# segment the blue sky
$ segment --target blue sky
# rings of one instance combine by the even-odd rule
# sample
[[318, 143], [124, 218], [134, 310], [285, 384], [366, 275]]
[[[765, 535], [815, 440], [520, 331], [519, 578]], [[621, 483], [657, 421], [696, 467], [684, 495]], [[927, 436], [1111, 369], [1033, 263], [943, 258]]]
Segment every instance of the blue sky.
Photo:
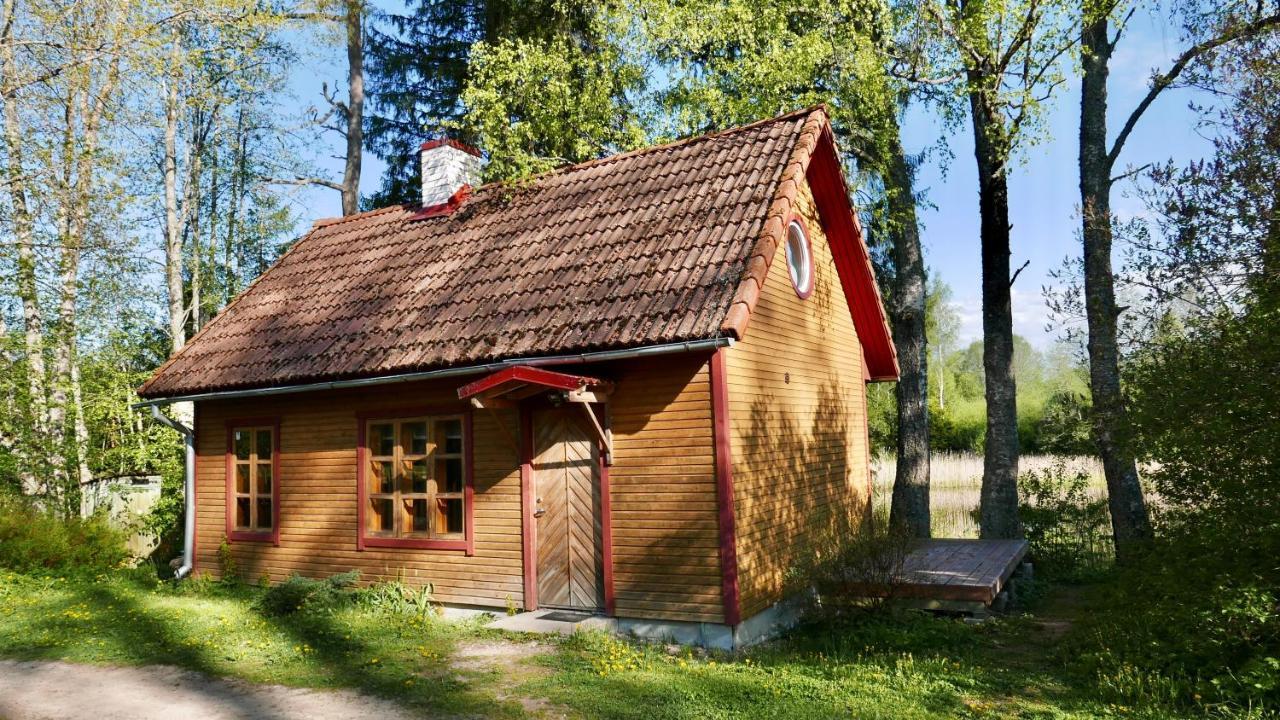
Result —
[[[1019, 154], [1010, 178], [1013, 268], [1031, 261], [1014, 286], [1014, 330], [1042, 348], [1052, 345], [1058, 333], [1046, 329], [1047, 311], [1041, 287], [1052, 282], [1049, 273], [1061, 266], [1065, 258], [1079, 256], [1076, 151], [1080, 84], [1072, 77], [1058, 92], [1047, 115], [1045, 140]], [[951, 155], [932, 153], [919, 171], [918, 183], [931, 207], [921, 208], [922, 234], [929, 269], [952, 287], [955, 308], [961, 320], [960, 340], [963, 344], [981, 337], [980, 275], [978, 198], [970, 126], [948, 129], [928, 108], [910, 108], [904, 123], [904, 140], [909, 152], [919, 152], [945, 138]], [[1136, 14], [1113, 59], [1111, 72], [1110, 127], [1118, 128], [1145, 92], [1152, 69], [1163, 69], [1181, 49], [1178, 30], [1154, 11]], [[1170, 160], [1181, 162], [1208, 154], [1211, 144], [1196, 131], [1196, 115], [1187, 106], [1193, 100], [1206, 101], [1187, 90], [1166, 91], [1149, 110], [1127, 144], [1119, 165], [1123, 167]], [[318, 101], [321, 81], [345, 88], [345, 67], [336, 64], [342, 53], [336, 49], [313, 48], [305, 62], [297, 67], [291, 86], [299, 108]], [[341, 214], [338, 194], [332, 190], [312, 189], [299, 193], [300, 229], [308, 228], [312, 220]], [[340, 164], [328, 157], [340, 150], [340, 138], [329, 135], [312, 160], [332, 177], [341, 177]], [[1114, 197], [1114, 210], [1123, 218], [1143, 212], [1138, 200], [1126, 196], [1130, 185], [1121, 183]], [[383, 164], [366, 153], [361, 183], [364, 194], [376, 189]]]

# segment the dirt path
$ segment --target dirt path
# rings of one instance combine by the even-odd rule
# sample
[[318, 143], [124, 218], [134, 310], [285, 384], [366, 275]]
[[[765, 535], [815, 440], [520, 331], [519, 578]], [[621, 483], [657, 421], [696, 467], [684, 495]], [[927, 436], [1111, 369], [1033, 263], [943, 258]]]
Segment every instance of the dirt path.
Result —
[[237, 720], [244, 718], [275, 720], [343, 720], [360, 717], [375, 717], [381, 720], [399, 720], [414, 717], [394, 703], [345, 690], [310, 690], [271, 685], [258, 685], [233, 679], [221, 679], [169, 666], [125, 667], [104, 667], [56, 662], [0, 661], [0, 718], [7, 720], [51, 720], [67, 718], [89, 718], [93, 720]]
[[[260, 720], [344, 720], [362, 717], [397, 720], [420, 717], [392, 702], [348, 690], [312, 690], [273, 685], [260, 685], [232, 678], [217, 678], [171, 666], [107, 667], [59, 662], [28, 662], [0, 660], [0, 720], [59, 720], [66, 718], [101, 720]], [[519, 702], [531, 716], [551, 719], [563, 716], [543, 699], [522, 696], [513, 689], [521, 682], [545, 672], [526, 661], [552, 651], [552, 645], [540, 642], [517, 643], [498, 640], [461, 642], [455, 653], [451, 671], [459, 682], [490, 684], [495, 674], [503, 680], [492, 684], [495, 698]]]

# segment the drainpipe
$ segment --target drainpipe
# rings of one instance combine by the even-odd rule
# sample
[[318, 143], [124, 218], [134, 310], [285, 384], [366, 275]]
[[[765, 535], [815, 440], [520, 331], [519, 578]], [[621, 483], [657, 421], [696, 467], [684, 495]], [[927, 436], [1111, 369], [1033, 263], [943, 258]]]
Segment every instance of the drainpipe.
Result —
[[183, 563], [174, 575], [179, 580], [185, 577], [192, 571], [194, 559], [195, 521], [196, 510], [195, 505], [195, 437], [192, 429], [162, 413], [157, 405], [150, 405], [151, 412], [155, 420], [183, 435], [185, 450], [184, 485], [184, 528]]

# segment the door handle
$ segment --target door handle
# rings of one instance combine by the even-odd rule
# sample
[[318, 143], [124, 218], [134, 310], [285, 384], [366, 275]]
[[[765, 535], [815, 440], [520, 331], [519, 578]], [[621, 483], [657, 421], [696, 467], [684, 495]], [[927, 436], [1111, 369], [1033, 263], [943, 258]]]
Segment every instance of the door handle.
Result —
[[537, 507], [533, 513], [533, 518], [540, 518], [545, 514], [546, 510], [542, 507], [541, 502], [541, 498], [537, 498], [536, 503]]

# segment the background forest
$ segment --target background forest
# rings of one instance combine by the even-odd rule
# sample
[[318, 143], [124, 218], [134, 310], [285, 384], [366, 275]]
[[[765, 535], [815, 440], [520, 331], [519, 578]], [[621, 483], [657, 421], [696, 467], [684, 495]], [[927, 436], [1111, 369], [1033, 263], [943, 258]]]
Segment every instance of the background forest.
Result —
[[[1280, 476], [1274, 458], [1280, 443], [1280, 183], [1280, 14], [1275, 3], [1123, 0], [680, 0], [612, 0], [588, 5], [560, 0], [414, 0], [392, 7], [351, 0], [0, 0], [0, 483], [10, 503], [36, 503], [44, 514], [78, 516], [81, 485], [95, 478], [161, 474], [166, 488], [148, 526], [171, 541], [181, 515], [179, 436], [132, 407], [137, 386], [264, 270], [318, 218], [302, 190], [335, 193], [343, 213], [417, 200], [418, 143], [444, 133], [484, 149], [487, 181], [511, 182], [558, 166], [826, 103], [870, 241], [903, 369], [901, 383], [873, 388], [873, 444], [895, 458], [889, 521], [909, 535], [930, 534], [930, 460], [935, 450], [981, 453], [983, 465], [975, 517], [984, 538], [1044, 532], [1032, 510], [1069, 494], [1070, 479], [1022, 473], [1020, 454], [1097, 455], [1105, 482], [1101, 524], [1126, 572], [1109, 587], [1116, 613], [1098, 615], [1076, 658], [1086, 676], [1124, 696], [1218, 707], [1280, 704]], [[1080, 109], [1075, 163], [1055, 175], [1079, 191], [1078, 232], [1052, 285], [1041, 292], [1057, 344], [1039, 347], [1014, 333], [1015, 284], [1026, 267], [1011, 260], [1010, 185], [1019, 164], [1051, 138], [1047, 114], [1061, 105]], [[927, 266], [919, 215], [931, 200], [916, 176], [926, 156], [976, 165], [978, 233], [948, 239], [981, 256], [981, 339], [962, 344], [952, 290]], [[1211, 149], [1195, 160], [1128, 165], [1123, 150], [1145, 131], [1144, 117], [1158, 97], [1194, 87], [1192, 117]], [[1158, 17], [1173, 34], [1132, 104], [1108, 95], [1111, 65], [1137, 12]], [[346, 69], [313, 97], [295, 97], [290, 79], [306, 75], [321, 57]], [[901, 126], [909, 111], [930, 117], [935, 136], [928, 148], [907, 150]], [[377, 158], [377, 190], [361, 193], [365, 159]], [[973, 158], [950, 156], [948, 140], [971, 135]], [[1111, 206], [1121, 193], [1145, 210], [1120, 217]]]

